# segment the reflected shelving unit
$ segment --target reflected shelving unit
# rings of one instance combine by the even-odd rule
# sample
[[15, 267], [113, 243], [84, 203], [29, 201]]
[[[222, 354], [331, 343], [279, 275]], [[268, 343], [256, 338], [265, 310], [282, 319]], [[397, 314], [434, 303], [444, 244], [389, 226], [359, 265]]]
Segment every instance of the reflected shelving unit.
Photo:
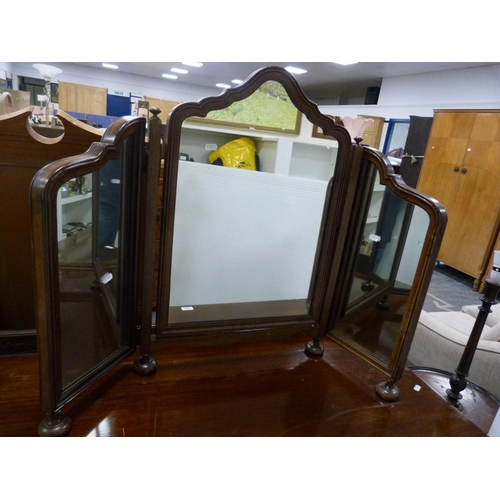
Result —
[[260, 162], [260, 171], [269, 173], [328, 181], [332, 175], [336, 161], [338, 149], [336, 142], [312, 137], [312, 124], [302, 116], [298, 134], [278, 133], [251, 128], [205, 125], [198, 123], [186, 123], [183, 128], [180, 149], [181, 153], [185, 154], [196, 163], [209, 164], [208, 156], [210, 152], [223, 144], [243, 136], [251, 138], [255, 143]]

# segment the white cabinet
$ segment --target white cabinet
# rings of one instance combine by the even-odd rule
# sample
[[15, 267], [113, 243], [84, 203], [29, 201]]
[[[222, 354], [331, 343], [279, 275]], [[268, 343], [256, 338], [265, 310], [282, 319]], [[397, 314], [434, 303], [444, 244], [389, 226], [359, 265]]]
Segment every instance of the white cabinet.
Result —
[[184, 124], [182, 134], [180, 152], [187, 155], [198, 163], [210, 163], [208, 157], [210, 152], [228, 142], [243, 136], [251, 138], [255, 143], [260, 162], [260, 171], [269, 173], [327, 181], [332, 177], [337, 155], [337, 145], [335, 140], [316, 138], [312, 137], [312, 125], [306, 118], [302, 117], [300, 135], [277, 134], [269, 132], [194, 123]]
[[175, 220], [175, 231], [172, 262], [172, 282], [170, 306], [187, 306], [301, 299], [307, 297], [323, 211], [327, 182], [230, 168], [181, 160], [179, 167]]

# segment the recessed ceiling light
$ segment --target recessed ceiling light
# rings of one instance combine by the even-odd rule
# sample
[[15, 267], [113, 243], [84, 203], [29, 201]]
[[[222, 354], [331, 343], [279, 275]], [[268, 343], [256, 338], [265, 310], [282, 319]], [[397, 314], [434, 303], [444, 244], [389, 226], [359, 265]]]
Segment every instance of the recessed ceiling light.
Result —
[[188, 73], [188, 70], [176, 68], [171, 68], [171, 71], [175, 73], [186, 74]]
[[243, 83], [243, 80], [238, 79], [234, 79], [233, 81], [232, 79], [232, 83], [236, 84], [240, 85], [239, 84]]
[[215, 85], [218, 87], [223, 88], [230, 88], [231, 86], [227, 84], [219, 83]]
[[175, 75], [164, 73], [166, 74], [162, 74], [162, 77], [170, 79], [175, 79], [179, 78]]
[[195, 67], [199, 67], [203, 66], [203, 63], [195, 62], [182, 62], [183, 65], [191, 66]]
[[106, 68], [113, 69], [118, 69], [118, 66], [113, 64], [106, 63], [102, 63], [102, 66]]
[[296, 74], [302, 74], [307, 72], [307, 70], [290, 66], [284, 68], [291, 73]]

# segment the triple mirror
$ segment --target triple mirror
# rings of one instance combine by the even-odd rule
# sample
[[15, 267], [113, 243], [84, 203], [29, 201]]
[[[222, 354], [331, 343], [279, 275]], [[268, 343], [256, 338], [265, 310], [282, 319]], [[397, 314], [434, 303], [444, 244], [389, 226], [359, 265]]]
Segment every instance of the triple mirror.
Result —
[[[252, 331], [303, 330], [308, 356], [322, 356], [322, 339], [328, 335], [379, 369], [387, 378], [376, 390], [384, 399], [397, 399], [398, 391], [394, 385], [401, 376], [446, 222], [445, 210], [435, 201], [405, 185], [382, 154], [353, 138], [307, 98], [294, 78], [283, 68], [269, 67], [252, 74], [242, 85], [198, 102], [180, 104], [171, 111], [163, 135], [163, 177], [161, 181], [160, 213], [156, 213], [159, 185], [143, 189], [144, 171], [160, 165], [160, 155], [152, 155], [162, 144], [150, 124], [148, 169], [144, 169], [146, 144], [144, 118], [121, 118], [83, 155], [52, 163], [39, 172], [32, 186], [35, 257], [39, 265], [37, 295], [42, 383], [42, 405], [48, 416], [41, 425], [41, 435], [63, 434], [69, 425], [61, 407], [136, 349], [141, 324], [144, 338], [149, 338], [153, 321], [157, 338], [225, 332], [229, 335]], [[78, 191], [74, 202], [85, 214], [76, 218], [66, 205], [68, 181]], [[156, 268], [158, 273], [153, 312], [144, 298]], [[157, 260], [144, 249], [154, 248], [156, 218], [160, 221]], [[141, 375], [152, 373], [150, 360], [143, 354]], [[70, 237], [63, 236], [63, 230], [73, 231]]]

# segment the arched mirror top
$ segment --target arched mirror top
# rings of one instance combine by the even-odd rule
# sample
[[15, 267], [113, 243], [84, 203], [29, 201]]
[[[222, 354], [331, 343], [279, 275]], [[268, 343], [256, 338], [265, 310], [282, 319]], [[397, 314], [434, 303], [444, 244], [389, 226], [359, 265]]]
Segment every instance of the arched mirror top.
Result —
[[86, 152], [73, 157], [63, 158], [50, 163], [38, 172], [32, 182], [32, 196], [39, 199], [54, 200], [62, 184], [75, 177], [86, 174], [98, 169], [105, 163], [106, 159], [116, 155], [119, 147], [130, 134], [137, 133], [140, 128], [144, 126], [145, 118], [128, 116], [116, 121], [107, 128], [100, 141], [92, 143]]
[[[290, 102], [294, 105], [298, 112], [302, 114], [317, 127], [323, 130], [324, 135], [331, 137], [338, 141], [340, 150], [346, 150], [351, 141], [348, 131], [342, 126], [336, 124], [332, 118], [320, 112], [317, 105], [307, 97], [294, 77], [286, 69], [275, 66], [269, 66], [256, 71], [251, 75], [240, 85], [226, 90], [219, 95], [204, 98], [197, 102], [186, 102], [175, 107], [170, 114], [167, 126], [165, 137], [167, 144], [173, 144], [180, 133], [180, 128], [185, 120], [196, 117], [204, 118], [212, 112], [227, 108], [233, 104], [248, 98], [264, 86], [270, 82], [276, 82], [283, 88]], [[292, 133], [292, 129], [280, 130], [275, 128], [261, 127], [251, 124], [247, 124], [246, 129], [273, 130], [277, 133]]]
[[387, 156], [374, 148], [368, 146], [364, 146], [364, 153], [365, 165], [371, 163], [377, 168], [379, 178], [378, 183], [387, 187], [398, 196], [420, 207], [425, 210], [431, 219], [433, 225], [437, 231], [441, 231], [447, 220], [446, 212], [443, 206], [439, 201], [412, 187], [407, 185], [400, 174], [396, 173], [393, 166]]

